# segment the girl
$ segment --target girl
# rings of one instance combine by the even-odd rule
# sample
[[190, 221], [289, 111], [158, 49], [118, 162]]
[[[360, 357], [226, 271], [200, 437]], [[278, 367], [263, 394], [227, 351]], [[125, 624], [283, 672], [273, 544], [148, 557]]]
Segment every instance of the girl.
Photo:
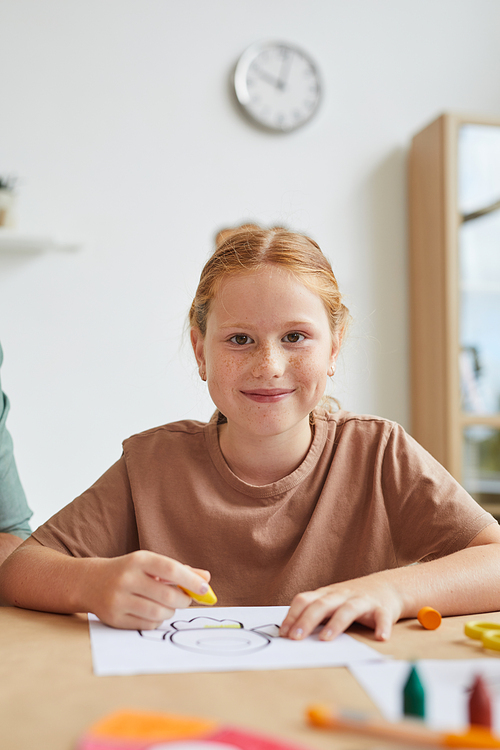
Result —
[[307, 237], [278, 228], [266, 229], [250, 225], [220, 232], [215, 253], [205, 265], [190, 313], [191, 340], [201, 379], [206, 381], [217, 411], [208, 424], [186, 420], [150, 430], [125, 440], [121, 458], [87, 491], [55, 515], [14, 552], [0, 570], [0, 594], [4, 604], [63, 613], [92, 611], [110, 626], [151, 630], [191, 600], [181, 587], [203, 595], [211, 578], [221, 606], [291, 604], [280, 635], [300, 640], [322, 623], [320, 639], [331, 640], [356, 620], [374, 629], [376, 639], [388, 640], [393, 623], [402, 617], [414, 617], [423, 605], [431, 605], [445, 615], [500, 610], [500, 588], [489, 582], [500, 579], [500, 530], [496, 522], [399, 425], [380, 418], [331, 410], [323, 396], [328, 376], [332, 376], [349, 317], [330, 266], [317, 244]]

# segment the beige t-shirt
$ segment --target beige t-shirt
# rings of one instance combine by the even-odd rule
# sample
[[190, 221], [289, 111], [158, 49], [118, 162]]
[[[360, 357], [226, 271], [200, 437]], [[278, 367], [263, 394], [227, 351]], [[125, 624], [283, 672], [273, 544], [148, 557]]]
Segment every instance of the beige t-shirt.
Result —
[[484, 527], [495, 522], [444, 469], [396, 423], [376, 417], [339, 412], [316, 415], [314, 435], [307, 457], [293, 473], [267, 486], [252, 486], [239, 479], [227, 465], [220, 450], [215, 418], [208, 423], [182, 421], [155, 428], [124, 440], [122, 457], [88, 490], [55, 515], [32, 535], [42, 544], [77, 557], [92, 556], [112, 557], [144, 548], [211, 571], [213, 587], [222, 606], [288, 604], [296, 593], [381, 570], [442, 556], [464, 548]]

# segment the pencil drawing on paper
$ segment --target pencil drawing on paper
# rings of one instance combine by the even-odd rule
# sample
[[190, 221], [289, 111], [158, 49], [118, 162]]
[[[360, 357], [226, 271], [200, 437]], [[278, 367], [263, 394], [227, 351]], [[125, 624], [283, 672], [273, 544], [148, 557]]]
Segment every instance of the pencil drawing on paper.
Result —
[[270, 645], [272, 639], [279, 636], [279, 625], [272, 623], [263, 625], [248, 629], [239, 621], [226, 619], [220, 620], [210, 617], [196, 617], [190, 620], [179, 620], [168, 624], [166, 628], [149, 631], [139, 630], [138, 634], [142, 638], [159, 642], [169, 642], [178, 648], [197, 653], [215, 656], [223, 656], [246, 655], [254, 653], [263, 649]]

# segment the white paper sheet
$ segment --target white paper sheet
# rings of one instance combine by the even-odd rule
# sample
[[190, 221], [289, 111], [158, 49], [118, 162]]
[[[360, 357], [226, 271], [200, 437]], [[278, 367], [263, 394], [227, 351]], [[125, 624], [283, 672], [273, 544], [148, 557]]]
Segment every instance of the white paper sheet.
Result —
[[[424, 689], [426, 708], [426, 722], [429, 727], [438, 730], [465, 730], [468, 726], [468, 708], [469, 690], [476, 676], [481, 675], [485, 680], [491, 693], [495, 730], [500, 732], [500, 659], [484, 659], [454, 660], [420, 660], [415, 664]], [[396, 721], [402, 718], [402, 698], [403, 690], [412, 663], [404, 661], [387, 661], [383, 663], [353, 663], [348, 666], [350, 670], [388, 720]]]
[[302, 641], [292, 641], [278, 636], [279, 627], [289, 607], [244, 607], [207, 609], [207, 607], [177, 610], [174, 617], [166, 621], [155, 631], [119, 630], [106, 626], [93, 615], [89, 615], [90, 634], [94, 673], [98, 675], [124, 675], [154, 673], [207, 672], [286, 669], [291, 668], [341, 666], [360, 660], [384, 659], [377, 651], [345, 634], [330, 642], [321, 642], [315, 634]]

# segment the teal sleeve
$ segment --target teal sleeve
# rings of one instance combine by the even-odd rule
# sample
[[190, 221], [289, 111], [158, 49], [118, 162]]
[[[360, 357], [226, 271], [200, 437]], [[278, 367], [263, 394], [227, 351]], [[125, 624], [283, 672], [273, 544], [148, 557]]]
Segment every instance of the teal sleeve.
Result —
[[[12, 438], [6, 427], [6, 420], [10, 405], [7, 396], [3, 393], [0, 382], [0, 532], [13, 534], [23, 539], [27, 538], [31, 532], [29, 523], [32, 513], [27, 503], [26, 497], [19, 477], [14, 457]], [[0, 366], [3, 360], [3, 353], [0, 345]]]

